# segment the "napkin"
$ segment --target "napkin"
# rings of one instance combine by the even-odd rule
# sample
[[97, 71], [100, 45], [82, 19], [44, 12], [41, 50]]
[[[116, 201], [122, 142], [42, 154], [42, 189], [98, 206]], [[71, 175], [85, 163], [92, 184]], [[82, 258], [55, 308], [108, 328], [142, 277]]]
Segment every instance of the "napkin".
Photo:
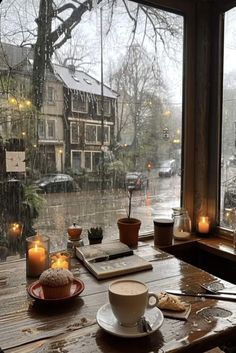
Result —
[[178, 319], [187, 320], [188, 317], [191, 311], [191, 304], [189, 304], [181, 300], [176, 296], [163, 291], [158, 293], [157, 292], [158, 299], [159, 297], [159, 302], [157, 303], [157, 307], [161, 310], [164, 316], [165, 317], [170, 318], [174, 318]]

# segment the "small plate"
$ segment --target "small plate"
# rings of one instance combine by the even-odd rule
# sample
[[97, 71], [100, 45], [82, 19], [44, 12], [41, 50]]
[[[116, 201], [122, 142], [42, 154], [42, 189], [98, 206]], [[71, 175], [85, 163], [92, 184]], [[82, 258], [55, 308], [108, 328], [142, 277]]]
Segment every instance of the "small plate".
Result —
[[80, 294], [84, 289], [84, 284], [81, 280], [74, 278], [71, 287], [70, 295], [68, 297], [52, 299], [45, 299], [43, 293], [42, 287], [39, 281], [33, 282], [27, 289], [29, 295], [36, 300], [45, 303], [59, 303], [70, 300]]
[[133, 338], [145, 336], [149, 335], [161, 327], [164, 319], [162, 312], [156, 307], [146, 309], [145, 314], [145, 318], [150, 324], [152, 331], [148, 332], [141, 332], [138, 330], [138, 326], [128, 327], [123, 326], [119, 324], [112, 311], [111, 307], [109, 303], [107, 303], [98, 310], [97, 315], [97, 321], [98, 325], [106, 331], [116, 336], [124, 337], [129, 338]]

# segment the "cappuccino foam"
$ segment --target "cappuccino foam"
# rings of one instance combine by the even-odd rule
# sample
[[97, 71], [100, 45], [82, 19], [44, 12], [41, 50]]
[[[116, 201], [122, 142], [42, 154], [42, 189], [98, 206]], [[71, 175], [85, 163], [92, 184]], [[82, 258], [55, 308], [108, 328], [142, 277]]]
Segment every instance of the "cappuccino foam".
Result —
[[141, 283], [127, 280], [128, 281], [123, 281], [117, 282], [111, 285], [110, 290], [112, 292], [115, 294], [122, 295], [138, 295], [144, 293], [147, 289], [145, 285]]

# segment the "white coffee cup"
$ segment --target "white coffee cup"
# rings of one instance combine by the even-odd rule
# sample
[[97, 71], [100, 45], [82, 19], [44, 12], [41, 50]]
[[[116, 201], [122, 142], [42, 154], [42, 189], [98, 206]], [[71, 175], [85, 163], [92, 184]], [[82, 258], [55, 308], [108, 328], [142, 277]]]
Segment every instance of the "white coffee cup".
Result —
[[[158, 299], [157, 295], [153, 293], [148, 291], [148, 287], [145, 283], [138, 281], [129, 279], [123, 280], [118, 280], [111, 283], [108, 290], [109, 300], [113, 314], [121, 325], [126, 326], [135, 326], [140, 318], [144, 315], [145, 309], [148, 307], [153, 307], [157, 305]], [[149, 301], [152, 296], [155, 300], [151, 305]]]

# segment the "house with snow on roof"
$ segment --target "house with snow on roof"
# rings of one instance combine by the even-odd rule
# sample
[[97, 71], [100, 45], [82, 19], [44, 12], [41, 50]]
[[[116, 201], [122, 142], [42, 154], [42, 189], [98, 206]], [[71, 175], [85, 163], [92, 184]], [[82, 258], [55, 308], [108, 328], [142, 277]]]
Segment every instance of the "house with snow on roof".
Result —
[[[109, 151], [114, 137], [115, 120], [117, 113], [117, 100], [118, 94], [107, 86], [103, 84], [103, 97], [102, 92], [101, 83], [93, 77], [82, 71], [76, 70], [73, 65], [66, 67], [58, 65], [53, 65], [55, 75], [60, 78], [63, 83], [64, 89], [64, 119], [65, 161], [65, 169], [71, 168], [75, 172], [79, 172], [83, 169], [89, 172], [96, 172], [101, 159], [101, 155], [102, 151]], [[103, 115], [102, 112], [102, 96], [103, 98]]]

